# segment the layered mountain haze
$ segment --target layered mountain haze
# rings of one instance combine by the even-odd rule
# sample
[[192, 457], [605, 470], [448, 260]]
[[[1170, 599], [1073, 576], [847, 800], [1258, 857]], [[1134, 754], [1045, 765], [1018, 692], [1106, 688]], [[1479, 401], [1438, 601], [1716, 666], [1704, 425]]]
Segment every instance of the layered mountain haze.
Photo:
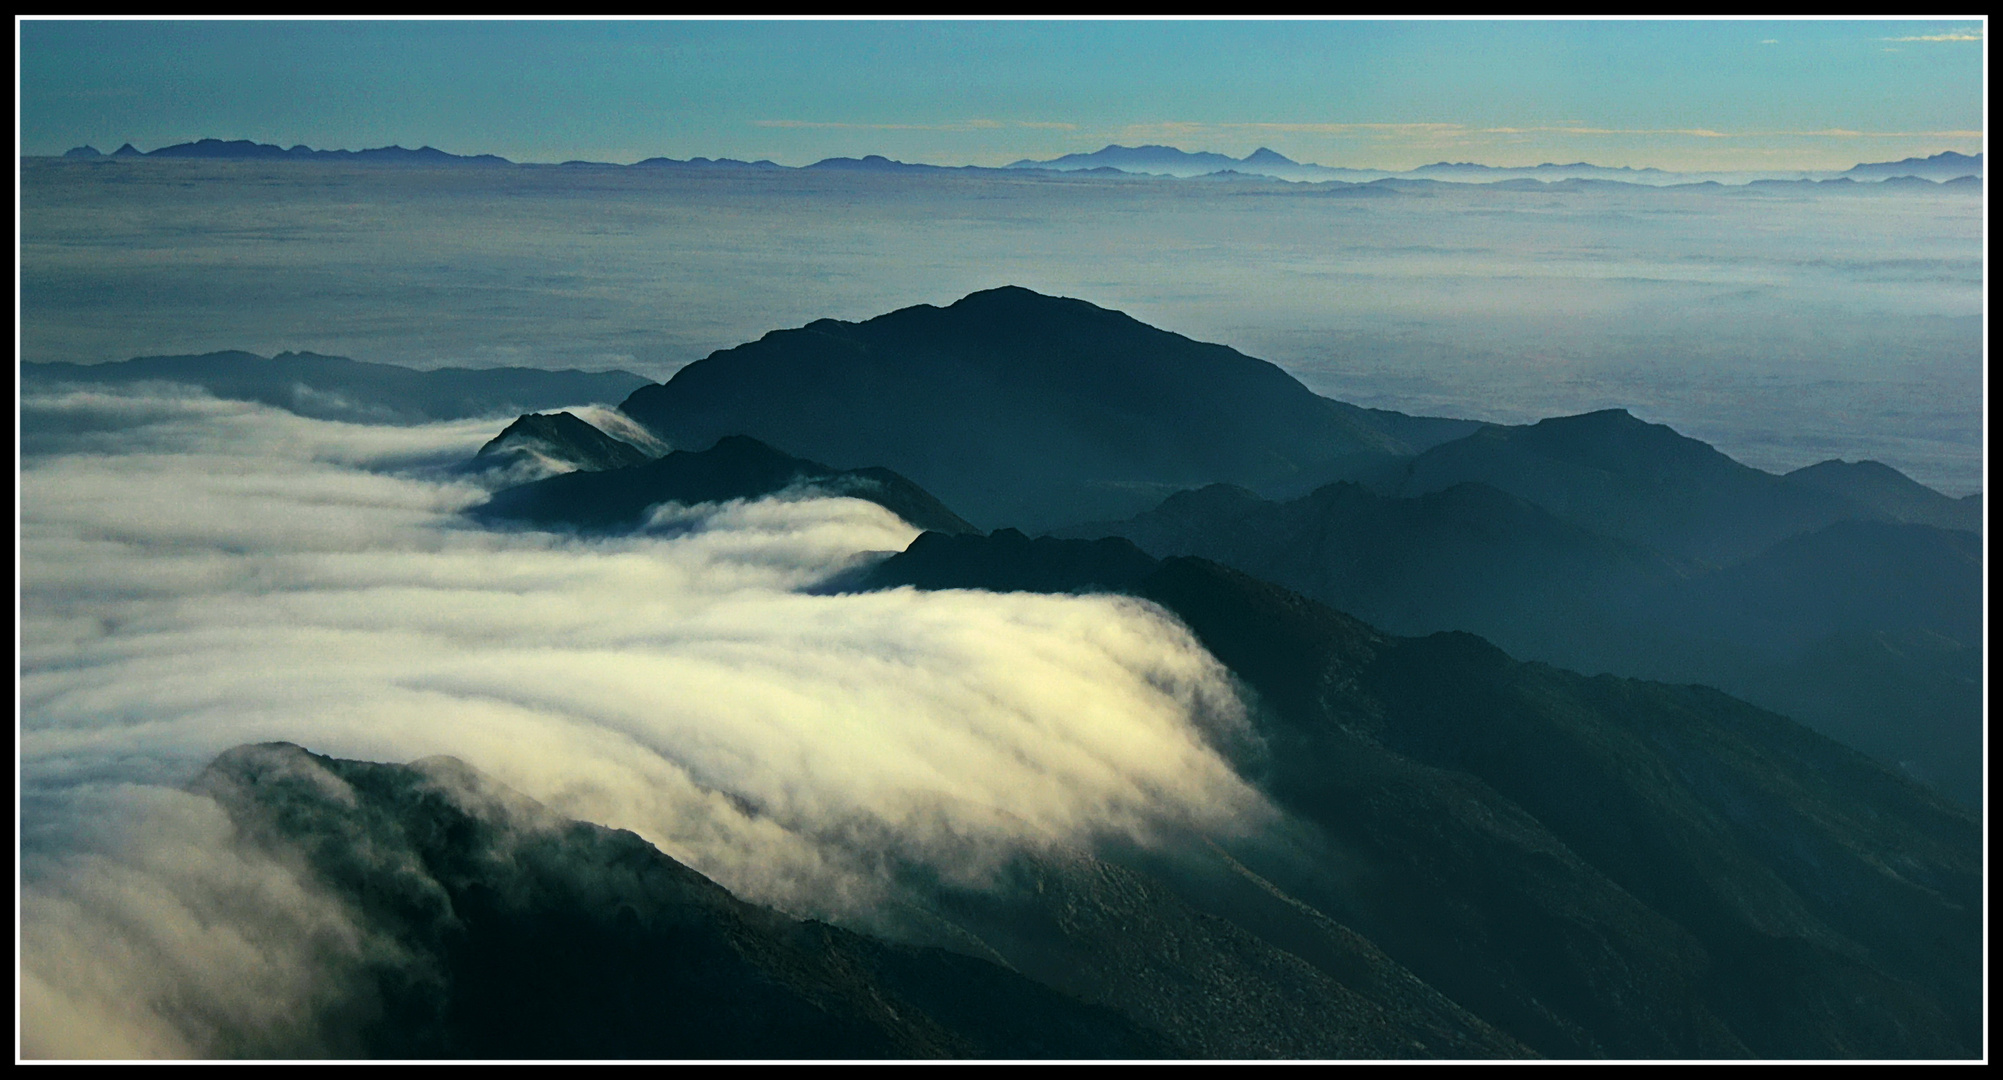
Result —
[[1785, 474], [1795, 484], [1832, 492], [1883, 514], [1892, 520], [1972, 532], [1983, 531], [1982, 496], [1978, 493], [1955, 500], [1913, 480], [1891, 467], [1875, 461], [1846, 462], [1832, 459]]
[[1785, 538], [1860, 514], [1858, 505], [1823, 488], [1797, 485], [1734, 461], [1705, 444], [1617, 409], [1516, 427], [1490, 426], [1470, 437], [1435, 447], [1413, 459], [1393, 493], [1410, 498], [1477, 481], [1522, 497], [1586, 528], [1711, 566], [1735, 563]]
[[1007, 286], [853, 322], [824, 319], [708, 355], [658, 385], [615, 373], [418, 372], [316, 356], [226, 354], [34, 371], [22, 402], [22, 1052], [35, 1057], [1494, 1059], [1962, 1059], [1984, 1052], [1980, 500], [1951, 499], [1876, 461], [1768, 473], [1620, 408], [1511, 426], [1366, 408], [1318, 395], [1276, 365], [1087, 303]]
[[[1521, 656], [1575, 669], [1719, 686], [1794, 717], [1928, 781], [1970, 807], [1982, 802], [1980, 671], [1982, 574], [1979, 535], [1931, 523], [1977, 524], [1972, 503], [1947, 498], [1882, 465], [1829, 462], [1780, 477], [1738, 464], [1708, 446], [1617, 410], [1517, 427], [1494, 426], [1411, 458], [1359, 461], [1344, 480], [1292, 501], [1273, 501], [1224, 485], [1183, 493], [1132, 519], [1067, 527], [1060, 536], [1125, 536], [1155, 556], [1203, 556], [1288, 586], [1398, 633], [1475, 631]], [[1836, 672], [1836, 654], [1852, 658], [1848, 671]]]

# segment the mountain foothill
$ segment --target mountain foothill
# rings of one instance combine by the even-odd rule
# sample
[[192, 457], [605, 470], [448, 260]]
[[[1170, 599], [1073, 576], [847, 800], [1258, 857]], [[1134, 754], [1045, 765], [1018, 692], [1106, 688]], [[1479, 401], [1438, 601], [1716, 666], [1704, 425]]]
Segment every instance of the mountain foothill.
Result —
[[[745, 904], [631, 834], [562, 819], [450, 759], [371, 765], [271, 743], [227, 752], [197, 782], [258, 842], [290, 851], [420, 963], [372, 972], [382, 1009], [353, 1052], [414, 1057], [1702, 1058], [1967, 1058], [1983, 1052], [1981, 498], [1949, 498], [1877, 462], [1828, 462], [1776, 476], [1618, 409], [1513, 426], [1361, 408], [1316, 395], [1277, 366], [1079, 301], [1007, 286], [856, 323], [822, 320], [709, 355], [660, 384], [596, 383], [564, 403], [605, 402], [674, 450], [659, 454], [565, 412], [522, 416], [481, 457], [532, 456], [554, 474], [498, 490], [470, 515], [487, 526], [605, 534], [646, 528], [651, 508], [803, 492], [871, 499], [924, 532], [906, 549], [849, 571], [824, 588], [1120, 593], [1155, 605], [1184, 624], [1239, 682], [1254, 729], [1228, 759], [1282, 811], [1283, 822], [1250, 839], [1191, 838], [1177, 849], [1028, 852], [990, 889], [935, 882], [913, 895], [944, 935], [888, 940]], [[436, 415], [477, 395], [431, 390], [401, 415]], [[257, 365], [223, 353], [217, 370]]]

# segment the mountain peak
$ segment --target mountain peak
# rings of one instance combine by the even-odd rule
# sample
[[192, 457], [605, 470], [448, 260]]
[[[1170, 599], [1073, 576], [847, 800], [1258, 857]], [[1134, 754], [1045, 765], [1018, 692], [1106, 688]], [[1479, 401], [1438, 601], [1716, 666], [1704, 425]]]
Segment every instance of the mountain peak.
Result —
[[724, 434], [747, 433], [839, 468], [881, 464], [910, 478], [987, 528], [1012, 525], [1031, 530], [1135, 514], [1179, 489], [1223, 480], [1257, 490], [1299, 483], [1346, 453], [1397, 452], [1406, 445], [1366, 419], [1334, 409], [1278, 367], [1219, 345], [1196, 341], [1091, 303], [1010, 285], [968, 294], [945, 308], [921, 304], [856, 323], [825, 322], [778, 332], [685, 366], [666, 384], [637, 390], [620, 409], [674, 445], [703, 445]]
[[1269, 148], [1262, 146], [1241, 160], [1247, 165], [1285, 165], [1292, 166], [1300, 164]]
[[1001, 307], [1035, 308], [1079, 305], [1096, 310], [1105, 310], [1082, 300], [1039, 293], [1026, 287], [1011, 284], [969, 293], [948, 306], [947, 310]]

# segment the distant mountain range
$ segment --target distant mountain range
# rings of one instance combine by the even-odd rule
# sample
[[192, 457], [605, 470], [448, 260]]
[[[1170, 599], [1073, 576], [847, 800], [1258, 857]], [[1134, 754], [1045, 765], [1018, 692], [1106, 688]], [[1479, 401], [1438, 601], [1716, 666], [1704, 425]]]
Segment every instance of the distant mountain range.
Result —
[[[909, 163], [874, 155], [828, 158], [800, 168], [850, 172], [903, 173], [1058, 173], [1081, 176], [1147, 176], [1275, 179], [1299, 183], [1369, 183], [1387, 180], [1416, 180], [1472, 184], [1598, 181], [1641, 186], [1666, 186], [1710, 183], [1741, 185], [1757, 180], [1822, 181], [1841, 179], [1868, 182], [1913, 178], [1938, 183], [1983, 176], [1982, 154], [1964, 155], [1952, 151], [1894, 162], [1863, 163], [1841, 172], [1750, 170], [1725, 173], [1682, 173], [1653, 168], [1611, 167], [1583, 163], [1505, 166], [1443, 161], [1407, 170], [1356, 169], [1297, 162], [1264, 146], [1240, 159], [1212, 152], [1191, 152], [1160, 145], [1130, 147], [1114, 144], [1089, 153], [1074, 153], [1047, 160], [1022, 159], [1002, 169]], [[394, 146], [356, 151], [328, 150], [210, 138], [141, 152], [127, 142], [108, 155], [87, 144], [63, 153], [68, 160], [192, 159], [336, 162], [441, 166], [518, 164], [496, 155], [455, 155], [426, 146], [415, 150]], [[670, 169], [704, 171], [791, 169], [767, 160], [652, 157], [630, 165], [572, 160], [557, 167]]]
[[92, 147], [82, 146], [68, 150], [63, 156], [70, 159], [127, 158], [270, 160], [436, 165], [505, 165], [513, 163], [499, 156], [487, 154], [472, 156], [455, 155], [426, 146], [414, 150], [396, 146], [359, 150], [317, 150], [301, 144], [287, 148], [244, 140], [227, 141], [209, 138], [190, 143], [175, 144], [143, 153], [127, 142], [107, 156]]
[[1983, 173], [1983, 156], [1980, 152], [1971, 156], [1948, 151], [1924, 158], [1909, 158], [1893, 162], [1859, 164], [1846, 171], [1843, 175], [1856, 180], [1883, 180], [1906, 177], [1913, 177], [1941, 182], [1967, 177], [1981, 177]]
[[[1130, 147], [1114, 144], [1090, 153], [1075, 153], [1048, 160], [1023, 159], [1008, 167], [1065, 171], [1111, 168], [1125, 172], [1192, 178], [1221, 173], [1262, 176], [1298, 182], [1352, 181], [1361, 182], [1393, 178], [1486, 184], [1507, 181], [1597, 180], [1654, 186], [1695, 183], [1726, 178], [1741, 184], [1760, 175], [1775, 179], [1775, 173], [1725, 174], [1679, 173], [1655, 168], [1609, 167], [1585, 163], [1506, 166], [1444, 161], [1407, 170], [1374, 170], [1334, 167], [1298, 162], [1263, 147], [1240, 159], [1209, 152], [1192, 153], [1161, 145]], [[1930, 158], [1858, 165], [1841, 173], [1791, 172], [1779, 179], [1831, 179], [1840, 176], [1856, 180], [1880, 180], [1909, 176], [1938, 181], [1982, 175], [1981, 155], [1967, 156], [1948, 151]]]

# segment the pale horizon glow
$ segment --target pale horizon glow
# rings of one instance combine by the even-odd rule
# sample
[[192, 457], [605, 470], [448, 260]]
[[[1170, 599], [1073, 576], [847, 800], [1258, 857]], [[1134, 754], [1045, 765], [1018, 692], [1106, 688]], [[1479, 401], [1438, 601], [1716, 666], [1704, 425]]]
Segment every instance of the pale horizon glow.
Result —
[[586, 160], [626, 164], [652, 156], [766, 159], [790, 166], [871, 153], [923, 164], [996, 166], [1119, 145], [1156, 143], [1241, 157], [1264, 145], [1305, 164], [1398, 171], [1443, 160], [1502, 165], [1576, 162], [1674, 171], [1841, 170], [1859, 163], [1983, 149], [1984, 24], [1978, 20], [1820, 21], [905, 20], [901, 21], [27, 20], [19, 25], [20, 154], [48, 157], [85, 143], [107, 152], [128, 141], [142, 150], [210, 138], [352, 150], [402, 144], [537, 163]]

